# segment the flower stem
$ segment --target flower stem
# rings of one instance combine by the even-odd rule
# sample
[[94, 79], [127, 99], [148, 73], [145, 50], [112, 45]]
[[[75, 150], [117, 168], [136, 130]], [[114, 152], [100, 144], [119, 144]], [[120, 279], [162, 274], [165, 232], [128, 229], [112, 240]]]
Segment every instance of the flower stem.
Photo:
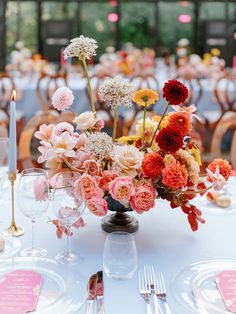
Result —
[[144, 108], [143, 121], [143, 128], [142, 141], [144, 144], [145, 135], [145, 131], [146, 117], [146, 107]]
[[115, 107], [114, 110], [114, 118], [113, 133], [113, 143], [115, 142], [117, 130], [118, 116], [117, 107]]
[[84, 69], [85, 74], [87, 79], [87, 83], [89, 95], [90, 101], [91, 110], [95, 113], [96, 113], [96, 111], [94, 101], [93, 99], [91, 87], [89, 75], [87, 65], [85, 59], [82, 59], [82, 62]]
[[151, 141], [149, 147], [151, 147], [155, 138], [156, 134], [160, 127], [161, 123], [163, 120], [165, 116], [169, 106], [169, 103], [168, 103], [164, 111], [158, 124], [156, 128]]

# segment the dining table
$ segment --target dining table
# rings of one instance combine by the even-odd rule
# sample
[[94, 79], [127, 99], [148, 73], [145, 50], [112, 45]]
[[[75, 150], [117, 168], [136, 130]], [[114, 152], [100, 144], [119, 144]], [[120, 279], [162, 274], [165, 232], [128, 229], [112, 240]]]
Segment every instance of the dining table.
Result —
[[[173, 282], [176, 273], [188, 265], [197, 262], [208, 260], [235, 259], [236, 219], [235, 211], [219, 215], [203, 212], [205, 224], [200, 224], [198, 231], [193, 232], [188, 224], [187, 217], [180, 208], [171, 209], [167, 201], [157, 199], [154, 208], [140, 215], [134, 212], [128, 214], [135, 216], [139, 222], [139, 230], [134, 234], [138, 258], [137, 270], [132, 278], [124, 280], [110, 279], [104, 273], [104, 300], [105, 314], [141, 314], [146, 313], [145, 303], [138, 290], [138, 271], [143, 269], [144, 265], [153, 265], [156, 271], [162, 271], [167, 290], [167, 299], [173, 314], [191, 314], [190, 310], [186, 308], [175, 298], [174, 294], [179, 292], [173, 290]], [[86, 209], [82, 217], [86, 224], [83, 228], [73, 230], [74, 234], [72, 238], [72, 250], [79, 253], [83, 257], [78, 265], [71, 266], [59, 265], [62, 272], [70, 269], [70, 273], [80, 279], [83, 301], [80, 310], [71, 313], [86, 314], [87, 283], [90, 276], [103, 268], [103, 249], [107, 233], [101, 229], [101, 218], [94, 215]], [[46, 213], [38, 219], [35, 232], [35, 239], [36, 245], [45, 248], [48, 252], [48, 258], [54, 259], [55, 255], [66, 248], [66, 236], [59, 240], [56, 235], [55, 226], [48, 221], [55, 218], [51, 203]], [[18, 238], [21, 243], [23, 249], [30, 246], [31, 236], [31, 222], [21, 212], [16, 198], [15, 218], [17, 225], [25, 229], [25, 234]], [[0, 225], [1, 231], [9, 226], [11, 218], [11, 204], [8, 190], [5, 194], [0, 204]], [[231, 179], [236, 189], [236, 178], [232, 177]], [[20, 256], [20, 251], [16, 254]]]

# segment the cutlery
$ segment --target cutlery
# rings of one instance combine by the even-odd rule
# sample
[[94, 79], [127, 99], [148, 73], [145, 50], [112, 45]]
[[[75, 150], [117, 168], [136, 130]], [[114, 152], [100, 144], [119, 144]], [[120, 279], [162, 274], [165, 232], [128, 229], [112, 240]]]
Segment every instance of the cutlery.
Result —
[[157, 295], [160, 300], [162, 300], [165, 308], [166, 314], [170, 314], [172, 313], [170, 309], [169, 305], [167, 301], [167, 296], [165, 284], [162, 272], [158, 272], [157, 275], [157, 289], [158, 293]]
[[92, 314], [93, 312], [93, 306], [96, 295], [97, 283], [97, 274], [93, 274], [89, 279], [88, 284], [88, 290], [87, 305], [86, 314]]
[[140, 272], [139, 273], [139, 292], [141, 296], [142, 296], [145, 301], [146, 305], [147, 314], [152, 314], [152, 311], [150, 303], [151, 291], [151, 290], [147, 283], [147, 277], [145, 276], [145, 272], [144, 274]]
[[145, 271], [147, 275], [148, 284], [150, 287], [152, 295], [153, 293], [154, 308], [155, 314], [162, 314], [162, 310], [158, 301], [158, 297], [157, 284], [156, 276], [153, 265], [145, 265], [144, 268], [144, 273]]
[[103, 271], [98, 271], [97, 274], [97, 278], [96, 295], [98, 304], [97, 305], [97, 313], [99, 314], [103, 314], [105, 313], [104, 310], [103, 297], [104, 299], [104, 292], [103, 275]]

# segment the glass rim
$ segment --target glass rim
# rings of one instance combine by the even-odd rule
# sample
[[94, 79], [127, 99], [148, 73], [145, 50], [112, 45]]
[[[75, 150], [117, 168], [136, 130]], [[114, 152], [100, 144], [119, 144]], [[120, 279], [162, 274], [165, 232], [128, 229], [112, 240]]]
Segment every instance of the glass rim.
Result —
[[20, 174], [22, 177], [23, 175], [26, 176], [42, 175], [46, 175], [47, 177], [47, 173], [44, 169], [38, 168], [27, 168], [29, 169], [24, 169]]
[[[110, 240], [111, 239], [113, 238], [114, 240], [118, 240], [125, 236], [127, 237], [126, 241], [134, 241], [135, 239], [134, 235], [131, 233], [124, 231], [116, 231], [109, 233], [106, 238]], [[113, 237], [114, 236], [116, 237]]]

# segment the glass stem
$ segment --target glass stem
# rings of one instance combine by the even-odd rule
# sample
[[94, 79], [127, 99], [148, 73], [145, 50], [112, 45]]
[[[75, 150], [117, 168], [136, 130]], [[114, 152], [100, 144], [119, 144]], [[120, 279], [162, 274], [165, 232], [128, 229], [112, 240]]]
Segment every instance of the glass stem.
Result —
[[31, 245], [31, 246], [32, 251], [35, 247], [35, 240], [34, 242], [35, 236], [35, 220], [32, 220], [32, 230]]
[[71, 226], [67, 226], [67, 251], [66, 255], [69, 256], [71, 255]]

